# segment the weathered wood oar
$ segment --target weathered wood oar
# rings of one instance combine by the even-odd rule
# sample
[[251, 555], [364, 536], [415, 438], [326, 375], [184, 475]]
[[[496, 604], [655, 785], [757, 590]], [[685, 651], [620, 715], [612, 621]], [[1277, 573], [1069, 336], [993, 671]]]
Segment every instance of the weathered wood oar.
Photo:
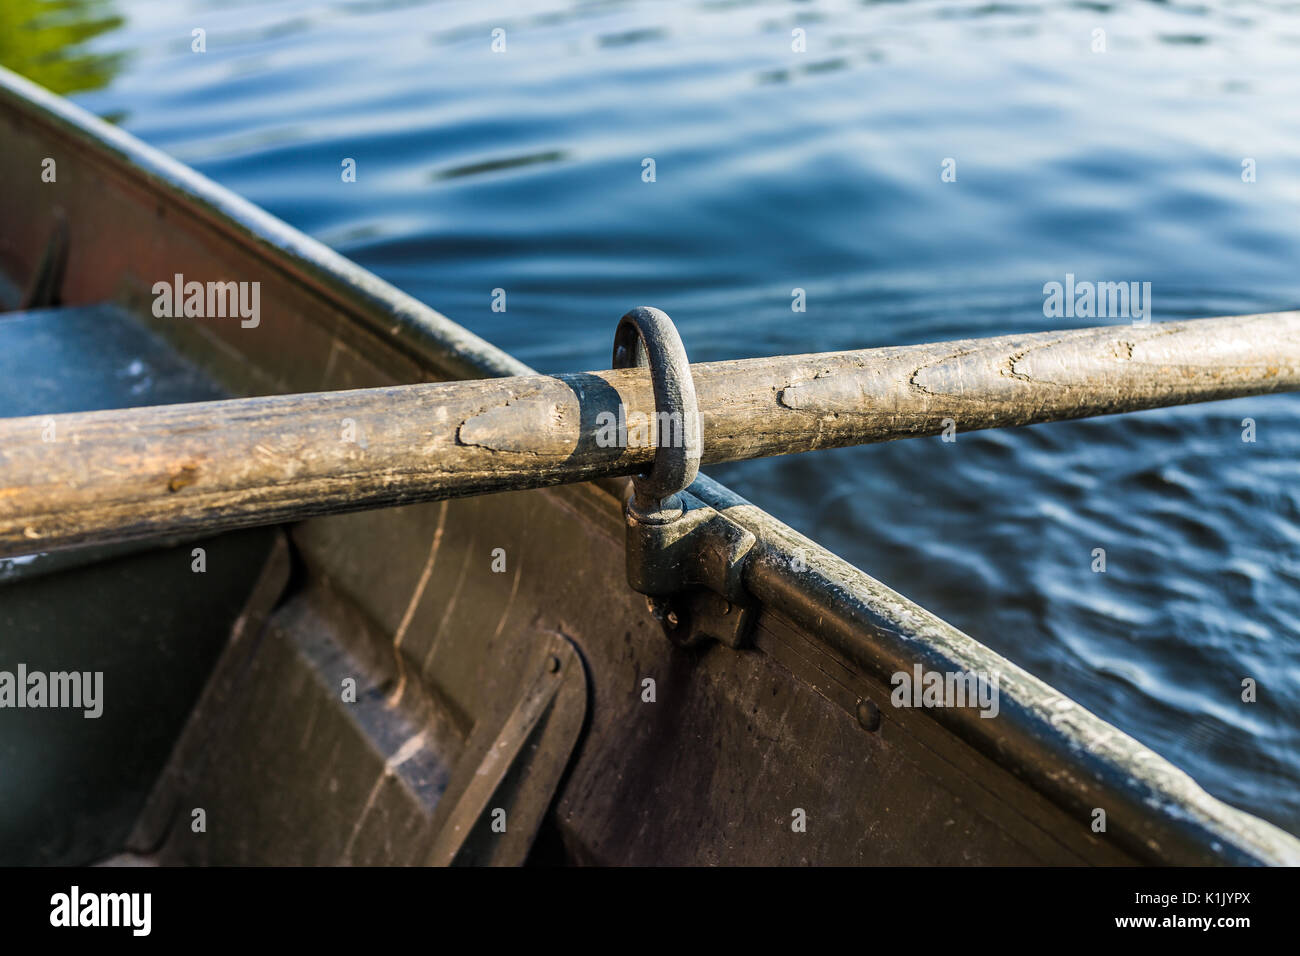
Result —
[[[0, 420], [0, 557], [143, 537], [208, 532], [348, 511], [626, 475], [646, 469], [654, 457], [653, 429], [643, 425], [656, 413], [650, 378], [645, 368], [427, 384]], [[700, 364], [691, 367], [703, 426], [703, 462], [707, 464], [956, 431], [1022, 425], [1300, 388], [1300, 312], [1284, 313], [1007, 336], [904, 347]]]

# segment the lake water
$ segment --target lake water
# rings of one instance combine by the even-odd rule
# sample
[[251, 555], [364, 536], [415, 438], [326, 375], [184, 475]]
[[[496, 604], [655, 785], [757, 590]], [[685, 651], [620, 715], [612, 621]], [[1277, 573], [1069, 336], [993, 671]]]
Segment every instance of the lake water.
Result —
[[[214, 2], [6, 0], [0, 19], [0, 58], [287, 220], [545, 372], [606, 367], [615, 320], [631, 305], [656, 304], [675, 318], [694, 361], [855, 348], [1098, 324], [1097, 320], [1044, 318], [1044, 283], [1077, 279], [1151, 282], [1154, 321], [1300, 306], [1300, 3], [1292, 2], [654, 2]], [[712, 475], [1043, 678], [1186, 768], [1213, 794], [1300, 833], [1300, 397], [1285, 395], [1015, 430], [928, 439], [712, 468]], [[1258, 702], [1241, 701], [1243, 678], [1258, 681]], [[357, 182], [341, 182], [342, 159], [356, 160]], [[1106, 573], [1093, 573], [1093, 549], [1106, 549]], [[206, 53], [192, 52], [193, 29], [206, 30]], [[1242, 441], [1242, 419], [1255, 419], [1257, 441]], [[492, 311], [493, 289], [506, 289], [506, 312]], [[806, 313], [792, 312], [793, 289], [805, 290]]]

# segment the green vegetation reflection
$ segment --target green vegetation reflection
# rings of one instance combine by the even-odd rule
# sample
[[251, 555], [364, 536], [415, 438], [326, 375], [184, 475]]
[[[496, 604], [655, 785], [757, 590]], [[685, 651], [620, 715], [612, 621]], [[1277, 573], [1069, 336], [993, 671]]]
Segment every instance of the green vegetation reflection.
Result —
[[120, 68], [124, 53], [92, 53], [83, 48], [88, 41], [121, 27], [125, 20], [114, 11], [112, 0], [3, 0], [0, 4], [0, 64], [60, 95], [101, 88], [109, 82]]

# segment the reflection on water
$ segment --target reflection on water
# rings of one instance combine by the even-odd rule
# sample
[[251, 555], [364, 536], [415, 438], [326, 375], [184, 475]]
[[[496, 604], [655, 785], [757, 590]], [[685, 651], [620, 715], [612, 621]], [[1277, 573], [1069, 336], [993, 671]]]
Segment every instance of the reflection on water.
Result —
[[114, 13], [114, 0], [5, 0], [0, 5], [0, 63], [57, 93], [68, 94], [97, 89], [106, 85], [121, 67], [122, 53], [88, 52], [87, 42], [122, 26], [123, 18]]
[[[615, 319], [633, 304], [657, 304], [676, 318], [694, 361], [851, 348], [1046, 329], [1070, 321], [1043, 317], [1043, 285], [1072, 273], [1081, 280], [1151, 282], [1154, 320], [1268, 310], [1300, 305], [1300, 3], [1255, 0], [990, 3], [983, 0], [906, 0], [892, 3], [670, 2], [197, 2], [118, 0], [122, 28], [76, 49], [131, 54], [109, 86], [76, 96], [98, 114], [129, 111], [127, 127], [546, 371], [604, 367]], [[1300, 397], [1273, 396], [1098, 420], [820, 453], [715, 469], [740, 492], [1041, 676], [1178, 763], [1216, 795], [1300, 832]], [[4, 33], [32, 66], [61, 60], [55, 44], [43, 60], [20, 34]], [[1240, 702], [1242, 678], [1259, 681], [1258, 703]], [[190, 30], [207, 29], [207, 53], [190, 52]], [[343, 158], [356, 159], [357, 182], [340, 181]], [[791, 313], [793, 289], [806, 290], [807, 313]], [[492, 311], [494, 288], [508, 290], [508, 311]], [[1092, 573], [1094, 548], [1107, 550], [1107, 572]], [[1258, 441], [1240, 440], [1245, 417], [1257, 421]], [[956, 181], [940, 180], [943, 160], [955, 160]], [[656, 160], [655, 182], [642, 180], [644, 158]], [[505, 52], [491, 52], [494, 29], [504, 30]]]

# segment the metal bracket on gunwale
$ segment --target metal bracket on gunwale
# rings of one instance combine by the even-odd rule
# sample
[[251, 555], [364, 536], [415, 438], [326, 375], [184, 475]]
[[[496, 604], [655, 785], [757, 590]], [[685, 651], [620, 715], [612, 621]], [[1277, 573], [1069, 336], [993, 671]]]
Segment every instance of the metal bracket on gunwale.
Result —
[[743, 566], [756, 540], [753, 534], [684, 491], [697, 476], [702, 450], [700, 417], [687, 354], [672, 321], [663, 311], [642, 307], [623, 315], [615, 334], [613, 367], [649, 366], [656, 403], [657, 443], [652, 471], [633, 477], [633, 494], [625, 507], [627, 576], [631, 588], [648, 596], [649, 607], [671, 640], [684, 646], [715, 640], [735, 649], [745, 645], [758, 609], [743, 585]]

